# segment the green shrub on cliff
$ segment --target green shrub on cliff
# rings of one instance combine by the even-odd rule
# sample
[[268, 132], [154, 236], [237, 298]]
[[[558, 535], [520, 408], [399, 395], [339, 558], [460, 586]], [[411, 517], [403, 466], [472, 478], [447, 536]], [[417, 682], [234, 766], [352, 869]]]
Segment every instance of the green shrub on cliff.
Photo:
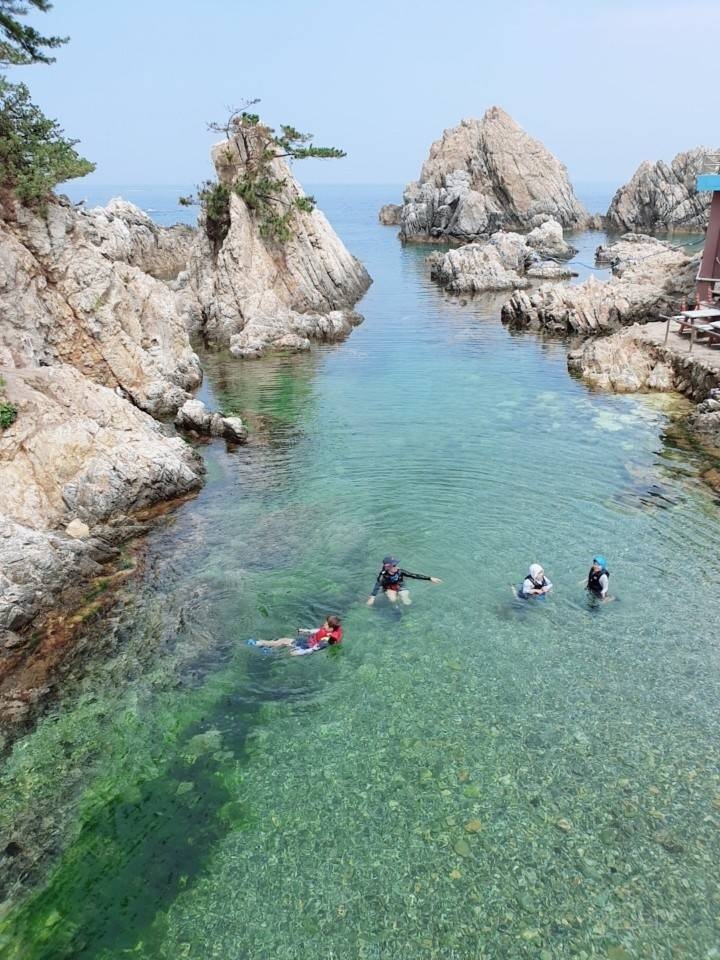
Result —
[[[274, 159], [341, 158], [347, 154], [336, 147], [319, 147], [312, 144], [312, 135], [303, 133], [288, 125], [281, 125], [279, 134], [272, 128], [262, 123], [258, 115], [243, 109], [233, 111], [225, 124], [210, 124], [209, 129], [226, 134], [227, 143], [227, 158], [229, 166], [238, 162], [239, 173], [230, 184], [217, 181], [207, 181], [199, 187], [196, 196], [180, 197], [180, 203], [184, 205], [199, 203], [204, 211], [207, 234], [215, 250], [220, 248], [230, 227], [230, 197], [233, 192], [242, 199], [255, 217], [261, 236], [283, 244], [292, 237], [294, 218], [298, 212], [311, 213], [315, 206], [315, 198], [303, 196], [290, 200], [282, 195], [288, 179], [274, 176], [272, 164]], [[254, 100], [245, 105], [250, 107], [260, 101]]]
[[12, 404], [4, 401], [0, 403], [0, 430], [4, 430], [10, 427], [15, 421], [18, 413], [17, 408]]
[[14, 404], [8, 402], [2, 398], [3, 387], [5, 386], [4, 380], [0, 377], [0, 430], [4, 430], [12, 425], [17, 417], [17, 409]]
[[[90, 173], [95, 165], [79, 155], [74, 148], [78, 141], [66, 139], [57, 121], [50, 119], [31, 101], [28, 89], [24, 83], [13, 84], [0, 74], [0, 206], [7, 208], [13, 198], [29, 205], [42, 205], [57, 184]], [[47, 0], [25, 0], [24, 4], [13, 0], [0, 0], [0, 67], [54, 62], [47, 52], [67, 42], [67, 38], [44, 36], [17, 18], [28, 13], [28, 6], [45, 13], [52, 6]]]

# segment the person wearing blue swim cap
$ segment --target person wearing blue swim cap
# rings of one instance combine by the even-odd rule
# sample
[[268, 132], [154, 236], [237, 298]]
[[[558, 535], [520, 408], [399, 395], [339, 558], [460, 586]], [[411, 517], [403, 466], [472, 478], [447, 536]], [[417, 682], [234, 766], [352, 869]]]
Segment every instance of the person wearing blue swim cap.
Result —
[[587, 581], [586, 589], [599, 600], [606, 600], [608, 597], [609, 581], [609, 572], [606, 567], [606, 560], [604, 556], [596, 554], [593, 558]]

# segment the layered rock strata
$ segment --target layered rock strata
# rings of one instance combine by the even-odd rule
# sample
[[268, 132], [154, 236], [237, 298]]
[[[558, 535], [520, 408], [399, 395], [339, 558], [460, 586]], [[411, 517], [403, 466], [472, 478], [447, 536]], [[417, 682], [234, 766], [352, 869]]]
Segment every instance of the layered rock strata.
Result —
[[[212, 153], [219, 182], [230, 188], [229, 228], [218, 250], [214, 248], [205, 230], [201, 229], [182, 286], [186, 319], [190, 327], [201, 328], [209, 341], [229, 347], [234, 357], [255, 358], [271, 347], [299, 350], [309, 349], [311, 341], [333, 341], [345, 337], [362, 319], [352, 308], [372, 282], [364, 268], [346, 249], [320, 210], [305, 212], [295, 209], [291, 237], [282, 243], [263, 236], [252, 210], [233, 189], [251, 158], [241, 137], [217, 144]], [[284, 184], [279, 201], [289, 210], [305, 195], [284, 161], [276, 158], [270, 162], [271, 176]]]
[[702, 172], [709, 148], [699, 147], [692, 150], [677, 154], [670, 164], [660, 161], [642, 163], [629, 182], [620, 188], [614, 196], [606, 215], [606, 225], [608, 229], [645, 233], [666, 232], [704, 232], [707, 227], [711, 194], [706, 192], [700, 193], [696, 192], [696, 177]]
[[[51, 202], [42, 216], [20, 208], [16, 220], [0, 224], [0, 365], [19, 368], [51, 365], [57, 363], [70, 364], [97, 383], [119, 389], [139, 407], [155, 415], [173, 414], [201, 381], [201, 369], [176, 304], [175, 294], [165, 283], [149, 275], [138, 264], [169, 262], [158, 241], [159, 228], [149, 229], [146, 216], [126, 203], [109, 209], [77, 210], [65, 201]], [[173, 242], [167, 237], [162, 241], [166, 247]], [[178, 267], [182, 258], [173, 253]], [[133, 220], [142, 224], [138, 233]]]
[[547, 283], [528, 293], [518, 289], [502, 309], [502, 321], [515, 328], [543, 329], [558, 333], [606, 333], [630, 324], [656, 318], [661, 314], [676, 310], [680, 302], [692, 294], [697, 265], [685, 252], [654, 238], [629, 234], [609, 248], [602, 248], [602, 256], [612, 263], [612, 277], [605, 283], [593, 277], [578, 285], [555, 284]]
[[469, 240], [488, 236], [501, 229], [530, 230], [549, 217], [553, 217], [565, 228], [578, 228], [587, 221], [587, 213], [574, 194], [564, 166], [538, 141], [529, 136], [508, 114], [498, 107], [491, 107], [481, 119], [465, 119], [456, 127], [445, 131], [441, 139], [433, 144], [418, 181], [409, 184], [405, 191], [401, 215], [401, 236], [406, 240]]
[[572, 256], [574, 250], [563, 242], [561, 226], [555, 221], [550, 221], [525, 236], [512, 232], [496, 232], [487, 242], [467, 244], [442, 254], [432, 254], [427, 259], [430, 266], [432, 279], [453, 293], [475, 293], [526, 288], [539, 279], [566, 279], [575, 275], [572, 271], [553, 262], [543, 262], [543, 257], [554, 258], [557, 253], [562, 253], [563, 257]]
[[161, 425], [108, 388], [94, 383], [71, 366], [58, 365], [47, 368], [3, 369], [7, 399], [19, 409], [15, 424], [0, 434], [0, 488], [4, 491], [0, 508], [0, 628], [15, 629], [26, 624], [67, 586], [99, 571], [98, 562], [108, 558], [109, 544], [123, 536], [123, 526], [132, 527], [131, 514], [158, 501], [170, 499], [200, 487], [203, 469], [200, 459], [182, 439], [167, 434]]

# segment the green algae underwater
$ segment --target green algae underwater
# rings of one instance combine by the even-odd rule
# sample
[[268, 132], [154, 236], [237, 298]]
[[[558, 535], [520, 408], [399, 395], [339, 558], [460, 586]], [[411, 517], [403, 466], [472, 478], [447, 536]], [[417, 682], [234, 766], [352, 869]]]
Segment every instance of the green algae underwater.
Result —
[[[431, 286], [419, 251], [372, 222], [387, 193], [357, 189], [318, 197], [345, 240], [376, 280], [360, 307], [367, 320], [345, 344], [243, 365], [219, 354], [203, 355], [208, 400], [248, 419], [253, 436], [248, 448], [205, 447], [209, 481], [198, 497], [159, 522], [147, 541], [147, 562], [104, 623], [105, 650], [68, 681], [64, 695], [12, 749], [1, 771], [0, 831], [5, 851], [0, 956], [15, 960], [154, 958], [389, 958], [393, 959], [720, 958], [720, 801], [717, 577], [718, 503], [700, 481], [702, 455], [678, 441], [678, 399], [595, 395], [567, 375], [564, 344], [506, 334], [493, 297], [461, 303]], [[337, 611], [345, 617], [343, 648], [301, 659], [259, 654], [244, 639], [282, 635]], [[443, 578], [443, 585], [411, 584], [412, 607], [364, 606], [383, 554], [393, 551], [407, 568]], [[556, 589], [544, 605], [520, 605], [509, 589], [534, 561], [542, 562]], [[590, 607], [580, 584], [596, 551], [607, 555], [616, 603]]]

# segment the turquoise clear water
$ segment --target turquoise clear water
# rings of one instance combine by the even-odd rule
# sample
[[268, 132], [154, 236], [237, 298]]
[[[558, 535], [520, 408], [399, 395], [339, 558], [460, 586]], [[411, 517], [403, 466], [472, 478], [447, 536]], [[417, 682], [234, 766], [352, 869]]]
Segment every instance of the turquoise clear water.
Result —
[[[80, 958], [271, 958], [515, 960], [519, 958], [704, 958], [720, 957], [720, 803], [717, 567], [718, 503], [699, 476], [708, 465], [677, 424], [685, 405], [676, 398], [598, 395], [568, 376], [563, 343], [508, 333], [497, 320], [501, 299], [453, 300], [430, 284], [422, 249], [400, 247], [393, 230], [376, 225], [376, 210], [395, 195], [379, 188], [318, 188], [321, 206], [376, 280], [361, 306], [365, 321], [344, 344], [315, 348], [310, 355], [245, 363], [206, 354], [205, 398], [248, 419], [252, 440], [246, 448], [205, 445], [209, 481], [199, 496], [159, 523], [147, 539], [145, 564], [109, 618], [90, 629], [99, 653], [68, 677], [64, 696], [14, 748], [1, 772], [0, 836], [22, 848], [7, 857], [0, 955], [17, 960]], [[346, 641], [339, 650], [297, 659], [247, 648], [245, 638], [278, 636], [336, 611], [344, 616]], [[414, 583], [409, 609], [364, 605], [383, 555], [391, 550], [412, 570], [440, 576], [443, 584]], [[608, 559], [615, 602], [593, 609], [580, 586], [593, 554], [601, 549]], [[533, 561], [542, 562], [556, 589], [544, 605], [522, 605], [510, 592]], [[599, 236], [581, 237], [585, 260]]]

